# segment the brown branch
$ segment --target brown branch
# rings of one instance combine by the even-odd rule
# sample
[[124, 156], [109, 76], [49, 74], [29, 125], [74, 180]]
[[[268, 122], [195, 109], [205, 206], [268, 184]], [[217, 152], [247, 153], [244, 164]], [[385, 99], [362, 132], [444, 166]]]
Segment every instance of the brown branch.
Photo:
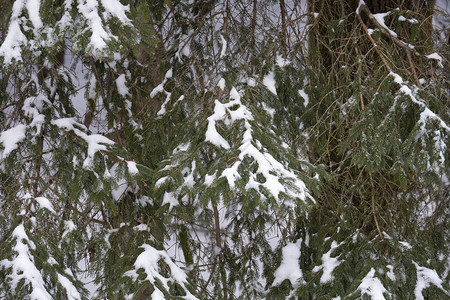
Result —
[[[381, 25], [365, 4], [360, 6], [360, 10], [365, 12], [374, 25], [380, 29], [382, 33], [386, 35], [392, 39], [394, 43], [406, 51], [406, 53], [411, 70], [412, 70], [415, 81], [418, 87], [421, 87], [421, 85], [414, 65], [411, 57], [411, 53], [415, 53], [414, 54], [419, 57], [423, 56], [408, 44], [402, 41], [392, 34], [386, 28]], [[370, 39], [375, 43], [368, 32], [367, 28], [361, 19], [360, 14], [357, 15]]]
[[[214, 216], [215, 222], [215, 235], [217, 247], [221, 249], [221, 252], [222, 250], [222, 243], [220, 231], [220, 224], [219, 215], [217, 207], [217, 205], [213, 205]], [[227, 291], [226, 286], [226, 273], [224, 269], [224, 265], [222, 260], [223, 258], [222, 252], [219, 255], [219, 262], [221, 267], [221, 271], [223, 290], [223, 295], [224, 299], [228, 299]]]
[[[364, 110], [364, 105], [363, 96], [361, 90], [361, 78], [359, 74], [361, 69], [361, 61], [359, 57], [361, 56], [361, 54], [358, 48], [359, 47], [355, 47], [355, 50], [357, 54], [358, 60], [358, 65], [357, 69], [356, 74], [358, 80], [359, 88], [359, 95], [361, 107], [361, 110]], [[356, 45], [356, 42], [355, 43]]]
[[281, 28], [282, 32], [281, 34], [282, 44], [284, 55], [288, 54], [287, 53], [287, 43], [286, 38], [287, 38], [286, 19], [286, 8], [284, 0], [279, 0], [281, 13], [281, 18], [282, 26]]
[[373, 39], [371, 35], [369, 34], [368, 29], [361, 17], [359, 13], [358, 16], [358, 18], [363, 28], [366, 33], [368, 38], [371, 42], [378, 55], [379, 55], [382, 61], [389, 73], [393, 72], [392, 71], [388, 64], [386, 60], [378, 48], [378, 47], [376, 43]]
[[[364, 4], [360, 6], [360, 10], [365, 12], [366, 14], [376, 27], [378, 27], [381, 31], [383, 33], [392, 39], [394, 42], [396, 44], [407, 51], [408, 52], [413, 53], [417, 56], [422, 57], [422, 55], [413, 48], [410, 47], [410, 45], [402, 41], [398, 38], [390, 33], [387, 29], [380, 24], [375, 17], [371, 12], [368, 7]], [[360, 15], [359, 13], [358, 16]]]
[[374, 185], [372, 176], [370, 172], [369, 171], [369, 175], [371, 186], [371, 198], [372, 212], [378, 233], [382, 241], [384, 241], [384, 239], [380, 229], [376, 214], [375, 201], [375, 187]]

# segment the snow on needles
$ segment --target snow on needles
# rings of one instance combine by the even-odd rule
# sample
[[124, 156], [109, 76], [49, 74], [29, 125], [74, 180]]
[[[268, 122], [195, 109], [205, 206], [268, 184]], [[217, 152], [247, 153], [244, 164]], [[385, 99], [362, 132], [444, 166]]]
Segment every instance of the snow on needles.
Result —
[[27, 43], [27, 39], [20, 27], [26, 21], [21, 16], [25, 7], [27, 9], [30, 20], [34, 27], [35, 32], [42, 27], [42, 22], [39, 15], [40, 2], [36, 0], [18, 0], [14, 2], [7, 35], [0, 47], [0, 56], [4, 56], [4, 64], [10, 64], [13, 60], [22, 61], [21, 52], [22, 54], [21, 46]]
[[[304, 201], [309, 194], [303, 181], [297, 178], [295, 174], [286, 168], [269, 153], [264, 151], [260, 141], [254, 139], [252, 134], [253, 130], [251, 123], [253, 119], [252, 113], [246, 106], [242, 104], [240, 93], [233, 87], [230, 92], [230, 101], [224, 104], [217, 100], [215, 102], [214, 113], [208, 119], [208, 125], [204, 140], [224, 149], [230, 149], [231, 147], [227, 140], [218, 133], [216, 126], [217, 121], [222, 121], [228, 127], [237, 120], [244, 120], [243, 124], [244, 130], [241, 143], [238, 149], [240, 153], [237, 160], [230, 166], [223, 170], [219, 177], [225, 177], [231, 189], [235, 189], [235, 181], [242, 177], [239, 173], [238, 169], [245, 157], [250, 157], [255, 161], [258, 167], [255, 173], [250, 172], [250, 177], [245, 187], [247, 190], [252, 189], [259, 190], [260, 187], [264, 187], [276, 200], [279, 200], [279, 194], [284, 193], [294, 198], [298, 198]], [[293, 188], [287, 188], [280, 182], [280, 178], [286, 178], [292, 181]], [[257, 180], [258, 173], [265, 177], [265, 181], [262, 183]]]
[[[16, 245], [12, 248], [16, 254], [14, 258], [10, 260], [6, 259], [0, 261], [0, 267], [9, 268], [12, 270], [11, 271], [4, 280], [10, 281], [11, 287], [14, 289], [23, 282], [30, 285], [30, 291], [29, 295], [30, 299], [40, 300], [53, 299], [53, 298], [47, 290], [45, 286], [45, 281], [40, 271], [36, 267], [31, 251], [36, 249], [35, 244], [29, 238], [22, 223], [16, 227], [12, 233], [12, 237], [16, 240]], [[76, 300], [81, 299], [81, 295], [68, 278], [56, 272], [60, 284], [66, 289], [68, 298], [70, 300]], [[55, 261], [52, 257], [48, 261]]]
[[370, 295], [372, 300], [384, 300], [386, 299], [383, 294], [386, 293], [390, 295], [390, 294], [383, 285], [379, 278], [374, 277], [375, 272], [374, 268], [371, 268], [367, 275], [363, 278], [361, 283], [358, 288], [361, 292], [362, 296], [364, 294]]
[[101, 53], [105, 49], [107, 45], [107, 41], [111, 39], [112, 35], [108, 33], [105, 29], [102, 24], [102, 20], [98, 13], [98, 2], [94, 0], [82, 0], [78, 2], [78, 9], [86, 20], [90, 30], [91, 34], [89, 45], [94, 50], [94, 54], [97, 53]]
[[51, 212], [55, 214], [56, 214], [56, 212], [53, 207], [53, 206], [49, 200], [45, 197], [36, 197], [35, 199], [39, 204], [41, 208], [45, 208]]
[[[145, 281], [146, 280], [153, 284], [154, 290], [151, 296], [151, 299], [160, 300], [166, 299], [162, 291], [158, 287], [155, 281], [158, 280], [166, 290], [170, 290], [168, 283], [175, 281], [180, 285], [187, 294], [181, 298], [188, 300], [198, 299], [190, 293], [185, 286], [187, 280], [187, 276], [182, 269], [179, 268], [171, 259], [165, 251], [158, 250], [148, 244], [144, 244], [140, 247], [145, 250], [137, 256], [134, 264], [135, 270], [128, 271], [124, 275], [137, 280], [139, 276], [137, 272], [138, 269], [143, 269], [146, 275]], [[168, 278], [161, 275], [159, 260], [163, 260], [170, 270], [171, 277]]]
[[423, 289], [424, 289], [430, 286], [430, 284], [433, 284], [445, 292], [446, 292], [444, 288], [442, 286], [443, 281], [439, 276], [436, 271], [422, 266], [420, 266], [415, 262], [413, 262], [416, 267], [417, 271], [417, 277], [416, 286], [414, 292], [414, 294], [416, 298], [416, 300], [423, 300], [425, 299], [422, 293]]
[[[211, 143], [217, 146], [227, 149], [231, 148], [229, 144], [217, 131], [216, 126], [216, 122], [224, 118], [226, 112], [226, 108], [231, 105], [223, 104], [217, 100], [215, 100], [214, 114], [208, 117], [208, 127], [205, 135], [206, 137], [206, 141]], [[229, 104], [232, 102], [228, 103]]]
[[3, 153], [0, 152], [0, 160], [7, 157], [12, 151], [18, 148], [18, 143], [22, 142], [25, 137], [26, 127], [25, 125], [21, 124], [11, 128], [2, 132], [0, 136], [0, 143], [4, 146]]
[[275, 95], [277, 95], [276, 87], [275, 85], [276, 83], [274, 75], [274, 72], [269, 72], [263, 79], [263, 83], [267, 88], [269, 91]]
[[322, 265], [314, 267], [312, 271], [317, 272], [323, 269], [323, 273], [320, 280], [320, 283], [326, 283], [334, 279], [332, 273], [336, 267], [340, 265], [341, 261], [338, 260], [338, 257], [331, 257], [331, 253], [340, 245], [335, 241], [333, 241], [331, 245], [330, 250], [326, 253], [322, 255]]
[[[111, 32], [108, 26], [104, 25], [104, 20], [107, 21], [113, 17], [117, 18], [121, 23], [127, 26], [132, 26], [130, 19], [125, 14], [129, 12], [129, 5], [122, 5], [119, 0], [101, 0], [101, 6], [103, 9], [103, 20], [99, 13], [99, 0], [78, 0], [76, 8], [83, 17], [76, 20], [72, 19], [72, 9], [74, 4], [72, 0], [66, 0], [62, 6], [64, 7], [64, 13], [53, 28], [44, 24], [40, 16], [41, 8], [41, 0], [16, 0], [13, 5], [7, 34], [3, 42], [0, 47], [0, 56], [3, 56], [5, 64], [10, 64], [14, 61], [22, 61], [22, 48], [27, 47], [33, 51], [37, 50], [44, 45], [50, 45], [54, 44], [54, 33], [60, 30], [65, 30], [70, 27], [76, 28], [76, 23], [81, 23], [79, 35], [86, 36], [86, 32], [90, 33], [89, 45], [88, 50], [90, 50], [92, 55], [97, 57], [103, 55], [106, 49], [108, 41], [118, 39]], [[31, 28], [27, 25], [28, 21], [32, 24], [35, 38], [29, 41], [22, 30], [29, 32]], [[35, 40], [41, 40], [37, 44]]]
[[421, 131], [425, 133], [425, 126], [427, 119], [432, 119], [444, 129], [450, 133], [450, 128], [438, 115], [433, 112], [427, 107], [425, 103], [417, 99], [413, 93], [413, 92], [408, 86], [403, 84], [403, 80], [400, 75], [392, 72], [387, 75], [391, 76], [394, 80], [400, 87], [400, 92], [401, 92], [410, 98], [412, 102], [418, 105], [423, 109], [420, 115], [419, 123], [421, 126]]
[[[75, 125], [83, 129], [84, 125], [80, 124], [73, 119], [75, 118], [61, 118], [63, 119], [52, 120], [51, 124], [55, 125], [62, 129], [69, 131], [73, 131], [76, 135], [83, 139], [88, 145], [88, 155], [83, 164], [83, 168], [89, 169], [92, 165], [92, 163], [95, 153], [99, 151], [103, 151], [107, 150], [107, 145], [111, 145], [115, 143], [106, 137], [98, 134], [93, 134], [89, 135], [79, 129], [75, 127]], [[130, 170], [134, 170], [132, 165]]]
[[301, 245], [302, 239], [298, 239], [296, 243], [288, 243], [282, 250], [282, 260], [280, 265], [277, 269], [274, 274], [275, 278], [272, 286], [276, 286], [280, 284], [285, 280], [288, 279], [294, 287], [298, 285], [298, 280], [302, 278], [303, 274], [299, 264], [299, 260], [301, 253]]
[[47, 291], [44, 284], [44, 280], [41, 274], [34, 264], [33, 258], [30, 253], [30, 248], [34, 249], [35, 247], [34, 243], [29, 238], [22, 223], [13, 230], [12, 236], [16, 239], [16, 244], [12, 249], [18, 254], [11, 261], [7, 259], [0, 261], [0, 266], [12, 269], [12, 273], [7, 275], [6, 280], [11, 281], [11, 286], [14, 290], [22, 280], [31, 285], [31, 291], [29, 295], [31, 299], [41, 300], [52, 299], [51, 295]]

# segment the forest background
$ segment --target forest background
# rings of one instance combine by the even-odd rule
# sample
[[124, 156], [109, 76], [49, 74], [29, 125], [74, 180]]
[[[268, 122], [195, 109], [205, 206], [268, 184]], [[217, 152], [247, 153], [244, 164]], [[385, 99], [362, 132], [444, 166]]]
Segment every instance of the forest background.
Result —
[[437, 299], [450, 296], [449, 189], [449, 10], [447, 1], [384, 0], [228, 1], [17, 0], [0, 2], [0, 299]]

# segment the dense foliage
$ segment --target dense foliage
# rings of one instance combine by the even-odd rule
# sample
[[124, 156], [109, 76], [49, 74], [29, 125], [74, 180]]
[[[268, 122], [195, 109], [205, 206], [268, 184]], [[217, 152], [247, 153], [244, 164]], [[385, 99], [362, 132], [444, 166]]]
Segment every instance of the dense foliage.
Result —
[[238, 1], [0, 0], [3, 12], [0, 31], [0, 299], [426, 299], [443, 299], [450, 295], [449, 159], [448, 32], [448, 16], [429, 0], [418, 6], [414, 1], [293, 1]]

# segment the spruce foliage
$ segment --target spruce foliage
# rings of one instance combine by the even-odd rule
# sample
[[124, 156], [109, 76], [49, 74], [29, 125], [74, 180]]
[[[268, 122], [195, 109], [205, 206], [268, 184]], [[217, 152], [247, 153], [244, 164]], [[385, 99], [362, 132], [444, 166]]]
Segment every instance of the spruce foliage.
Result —
[[4, 13], [0, 27], [0, 296], [9, 299], [444, 299], [450, 295], [449, 216], [449, 151], [448, 46], [437, 29], [448, 21], [431, 0], [415, 7], [415, 1], [402, 1], [399, 5], [382, 1], [307, 1], [307, 5], [283, 1], [208, 1], [30, 0], [0, 1]]

